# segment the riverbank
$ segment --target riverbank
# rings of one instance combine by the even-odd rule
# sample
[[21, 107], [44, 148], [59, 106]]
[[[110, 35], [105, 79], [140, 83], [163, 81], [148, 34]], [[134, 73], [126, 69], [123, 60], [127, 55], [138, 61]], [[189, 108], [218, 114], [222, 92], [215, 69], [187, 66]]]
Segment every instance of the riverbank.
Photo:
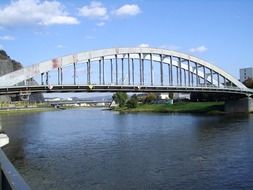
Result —
[[14, 108], [10, 109], [1, 109], [0, 111], [0, 115], [8, 114], [12, 114], [27, 113], [45, 112], [50, 111], [55, 111], [60, 110], [52, 107], [45, 107], [41, 108], [37, 107], [35, 108], [18, 108], [12, 109]]
[[112, 110], [117, 111], [124, 113], [135, 112], [148, 112], [167, 113], [199, 113], [218, 114], [223, 114], [224, 112], [224, 102], [179, 102], [172, 105], [166, 104], [140, 104], [135, 108], [125, 108], [127, 107], [121, 108], [115, 108]]

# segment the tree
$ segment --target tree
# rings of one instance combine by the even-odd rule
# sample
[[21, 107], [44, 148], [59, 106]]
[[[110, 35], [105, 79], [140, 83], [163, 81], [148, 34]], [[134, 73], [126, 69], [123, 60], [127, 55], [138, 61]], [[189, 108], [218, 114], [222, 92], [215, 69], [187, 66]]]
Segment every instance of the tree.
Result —
[[127, 108], [136, 108], [138, 104], [138, 99], [135, 93], [134, 96], [133, 94], [129, 100], [128, 100], [126, 104]]
[[149, 104], [153, 102], [155, 99], [156, 101], [157, 96], [155, 94], [151, 93], [147, 94], [147, 96], [145, 98], [144, 102], [145, 104]]
[[249, 88], [253, 88], [253, 79], [251, 78], [249, 78], [243, 82], [245, 86]]
[[127, 101], [128, 97], [126, 93], [124, 92], [115, 92], [117, 93], [113, 94], [112, 98], [118, 105], [119, 103], [119, 107], [124, 107]]

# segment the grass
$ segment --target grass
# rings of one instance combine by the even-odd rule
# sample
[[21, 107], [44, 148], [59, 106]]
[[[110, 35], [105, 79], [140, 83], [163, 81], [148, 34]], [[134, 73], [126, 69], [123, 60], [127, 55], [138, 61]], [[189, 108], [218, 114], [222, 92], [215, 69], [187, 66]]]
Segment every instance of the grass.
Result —
[[16, 109], [0, 110], [0, 115], [10, 114], [31, 113], [44, 112], [49, 111], [53, 111], [58, 110], [58, 109], [47, 107], [43, 107], [45, 108], [30, 108]]
[[140, 104], [135, 108], [127, 109], [129, 108], [116, 108], [115, 111], [126, 112], [148, 112], [167, 113], [211, 113], [215, 114], [220, 113], [224, 113], [224, 102], [179, 102], [181, 103], [176, 103], [172, 105], [164, 104]]

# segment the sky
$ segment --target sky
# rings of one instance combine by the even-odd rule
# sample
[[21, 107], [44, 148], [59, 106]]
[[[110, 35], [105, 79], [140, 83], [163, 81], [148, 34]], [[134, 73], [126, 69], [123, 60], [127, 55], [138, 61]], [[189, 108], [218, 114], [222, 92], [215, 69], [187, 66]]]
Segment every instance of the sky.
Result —
[[25, 67], [39, 62], [68, 54], [97, 49], [116, 47], [138, 47], [136, 46], [164, 48], [178, 51], [193, 55], [208, 61], [223, 69], [235, 77], [239, 78], [239, 69], [246, 67], [253, 67], [253, 59], [251, 58], [253, 47], [253, 1], [249, 0], [155, 0], [103, 0], [97, 1], [75, 0], [71, 1], [65, 0], [44, 1], [40, 0], [0, 0], [0, 48], [6, 50], [9, 55], [14, 59], [20, 61]]

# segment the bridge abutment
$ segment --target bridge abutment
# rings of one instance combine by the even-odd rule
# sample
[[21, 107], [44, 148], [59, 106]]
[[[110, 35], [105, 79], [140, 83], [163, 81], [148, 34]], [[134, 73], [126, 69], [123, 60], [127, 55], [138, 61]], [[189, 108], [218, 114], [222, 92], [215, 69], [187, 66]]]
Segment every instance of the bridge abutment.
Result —
[[225, 102], [225, 112], [230, 113], [248, 113], [253, 112], [253, 99], [250, 97], [244, 97], [246, 98], [242, 98], [237, 100], [229, 100]]

